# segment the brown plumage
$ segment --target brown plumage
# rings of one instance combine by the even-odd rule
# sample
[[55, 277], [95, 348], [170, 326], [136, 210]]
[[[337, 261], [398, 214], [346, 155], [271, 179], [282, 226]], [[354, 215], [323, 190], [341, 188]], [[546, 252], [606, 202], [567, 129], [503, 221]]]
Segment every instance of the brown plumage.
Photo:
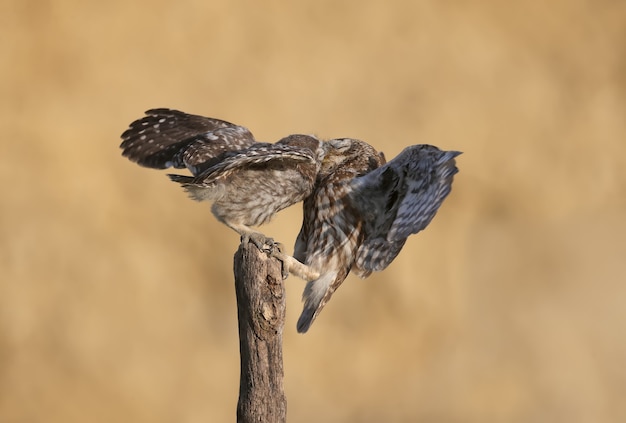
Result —
[[294, 257], [319, 274], [317, 278], [308, 282], [303, 295], [304, 309], [297, 325], [298, 332], [306, 332], [319, 313], [351, 270], [361, 277], [367, 277], [374, 271], [380, 271], [387, 267], [400, 251], [409, 235], [419, 232], [427, 226], [450, 191], [453, 176], [457, 171], [454, 159], [460, 152], [444, 152], [433, 146], [418, 145], [407, 148], [397, 157], [385, 165], [383, 157], [369, 145], [361, 141], [351, 139], [330, 140], [325, 145], [326, 151], [314, 190], [305, 200], [303, 226], [296, 242]]
[[397, 157], [385, 164], [384, 156], [367, 143], [352, 139], [336, 139], [324, 142], [310, 135], [291, 135], [273, 144], [257, 142], [248, 129], [228, 122], [167, 109], [154, 109], [146, 112], [146, 116], [132, 123], [122, 135], [123, 155], [143, 166], [161, 169], [169, 167], [188, 169], [193, 176], [169, 175], [172, 180], [181, 184], [195, 200], [212, 202], [212, 212], [221, 221], [239, 233], [243, 239], [250, 239], [261, 249], [266, 245], [274, 247], [273, 240], [250, 228], [267, 222], [279, 211], [304, 199], [304, 215], [302, 228], [297, 239], [293, 257], [283, 254], [279, 249], [271, 248], [272, 254], [283, 262], [284, 269], [308, 281], [303, 294], [304, 308], [297, 325], [298, 332], [306, 332], [332, 295], [351, 271], [363, 278], [386, 268], [399, 253], [409, 235], [419, 232], [427, 226], [450, 191], [453, 176], [457, 171], [454, 159], [460, 152], [446, 152], [428, 144], [408, 147]]
[[146, 116], [132, 123], [129, 129], [122, 134], [123, 155], [143, 166], [161, 169], [169, 167], [189, 169], [193, 176], [169, 175], [172, 180], [181, 184], [194, 200], [212, 202], [212, 212], [219, 220], [239, 233], [242, 237], [250, 239], [261, 249], [265, 243], [273, 247], [273, 241], [250, 227], [265, 224], [279, 211], [304, 199], [312, 190], [321, 162], [322, 142], [313, 136], [303, 135], [291, 135], [273, 144], [257, 142], [248, 129], [221, 120], [194, 115], [170, 109], [154, 109], [146, 111]]

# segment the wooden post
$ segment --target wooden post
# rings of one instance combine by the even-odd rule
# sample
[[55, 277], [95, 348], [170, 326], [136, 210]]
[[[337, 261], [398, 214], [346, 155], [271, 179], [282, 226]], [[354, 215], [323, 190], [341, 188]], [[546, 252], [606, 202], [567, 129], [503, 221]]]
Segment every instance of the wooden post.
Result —
[[259, 250], [253, 243], [242, 243], [234, 256], [234, 268], [239, 327], [241, 369], [239, 397], [237, 408], [237, 422], [265, 422], [270, 423], [286, 421], [286, 399], [283, 388], [282, 334], [285, 320], [285, 290], [282, 277], [280, 261]]

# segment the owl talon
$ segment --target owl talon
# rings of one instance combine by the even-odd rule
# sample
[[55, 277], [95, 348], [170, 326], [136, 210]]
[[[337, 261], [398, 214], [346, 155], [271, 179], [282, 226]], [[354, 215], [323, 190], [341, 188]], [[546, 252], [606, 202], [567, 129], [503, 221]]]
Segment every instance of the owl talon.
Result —
[[266, 238], [267, 245], [269, 245], [269, 249], [263, 249], [263, 251], [267, 252], [270, 256], [278, 259], [281, 263], [281, 269], [282, 279], [284, 280], [288, 278], [289, 274], [288, 268], [284, 261], [285, 256], [283, 252], [284, 250], [284, 246], [282, 243], [273, 241], [274, 240], [270, 238]]
[[278, 259], [281, 263], [281, 267], [282, 279], [285, 280], [289, 277], [289, 259], [291, 258], [283, 253], [284, 247], [282, 244], [278, 242], [274, 244], [274, 247], [270, 253], [270, 256]]
[[271, 253], [272, 256], [275, 257], [281, 261], [281, 267], [282, 279], [285, 280], [287, 279], [289, 275], [289, 271], [288, 267], [285, 263], [284, 260], [281, 260], [280, 257], [284, 257], [284, 246], [281, 242], [276, 242], [273, 247], [274, 247]]
[[289, 275], [288, 265], [284, 262], [289, 259], [287, 257], [282, 251], [284, 250], [284, 246], [281, 242], [276, 242], [271, 238], [259, 233], [246, 233], [241, 236], [241, 242], [244, 243], [252, 242], [259, 250], [268, 254], [272, 257], [276, 258], [281, 261], [281, 273], [284, 281]]
[[246, 233], [241, 236], [241, 242], [244, 243], [252, 242], [259, 250], [268, 253], [272, 252], [276, 243], [275, 243], [273, 239], [262, 234], [258, 233]]

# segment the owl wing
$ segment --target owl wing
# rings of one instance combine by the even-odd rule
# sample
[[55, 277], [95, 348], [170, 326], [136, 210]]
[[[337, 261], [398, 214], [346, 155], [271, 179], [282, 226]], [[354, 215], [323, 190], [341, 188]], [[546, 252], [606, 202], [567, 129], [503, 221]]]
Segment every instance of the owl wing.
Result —
[[187, 184], [204, 185], [208, 185], [214, 182], [218, 179], [227, 177], [235, 171], [257, 167], [264, 169], [262, 170], [274, 169], [278, 170], [295, 169], [298, 165], [300, 171], [304, 171], [304, 167], [314, 167], [316, 164], [316, 155], [309, 149], [296, 146], [281, 144], [257, 143], [243, 150], [235, 152], [227, 152], [220, 161], [205, 169], [199, 174], [194, 177], [187, 177], [179, 175], [168, 175], [173, 181]]
[[253, 136], [248, 129], [222, 120], [184, 113], [180, 111], [162, 108], [148, 110], [143, 118], [134, 121], [122, 135], [123, 141], [120, 146], [123, 150], [122, 155], [143, 166], [160, 169], [171, 167], [180, 168], [188, 168], [194, 175], [199, 173], [219, 160], [223, 155], [249, 147], [256, 142]]
[[363, 216], [365, 228], [365, 238], [357, 253], [356, 265], [365, 276], [372, 271], [380, 271], [387, 267], [399, 253], [409, 235], [417, 233], [428, 225], [450, 191], [453, 177], [457, 172], [454, 157], [462, 153], [454, 151], [442, 151], [431, 145], [415, 145], [407, 148], [387, 164], [353, 181], [351, 199], [354, 206]]

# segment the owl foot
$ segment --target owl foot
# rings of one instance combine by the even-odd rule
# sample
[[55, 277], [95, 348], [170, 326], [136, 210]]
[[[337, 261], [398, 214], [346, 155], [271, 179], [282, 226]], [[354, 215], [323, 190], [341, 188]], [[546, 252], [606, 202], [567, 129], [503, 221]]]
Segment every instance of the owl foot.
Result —
[[284, 250], [284, 245], [279, 242], [275, 242], [272, 249], [269, 253], [271, 257], [277, 258], [281, 263], [281, 271], [283, 280], [287, 279], [289, 275], [289, 268], [286, 264], [284, 258], [287, 257], [283, 252]]
[[251, 233], [244, 233], [241, 237], [241, 242], [244, 243], [252, 242], [259, 250], [264, 252], [271, 253], [273, 250], [276, 243], [275, 243], [273, 239], [262, 234], [257, 232], [253, 232]]
[[285, 280], [289, 275], [289, 268], [284, 259], [286, 256], [288, 259], [292, 258], [283, 254], [284, 247], [282, 243], [276, 242], [271, 238], [259, 233], [254, 232], [250, 233], [246, 233], [241, 236], [241, 242], [244, 243], [252, 242], [259, 250], [268, 254], [272, 257], [274, 257], [281, 261], [281, 269], [282, 279]]
[[293, 257], [282, 252], [283, 248], [282, 244], [276, 242], [275, 247], [270, 253], [271, 256], [276, 258], [282, 262], [282, 271], [283, 279], [286, 279], [289, 275], [291, 273], [304, 280], [309, 281], [319, 278], [319, 272], [308, 266], [300, 262]]

